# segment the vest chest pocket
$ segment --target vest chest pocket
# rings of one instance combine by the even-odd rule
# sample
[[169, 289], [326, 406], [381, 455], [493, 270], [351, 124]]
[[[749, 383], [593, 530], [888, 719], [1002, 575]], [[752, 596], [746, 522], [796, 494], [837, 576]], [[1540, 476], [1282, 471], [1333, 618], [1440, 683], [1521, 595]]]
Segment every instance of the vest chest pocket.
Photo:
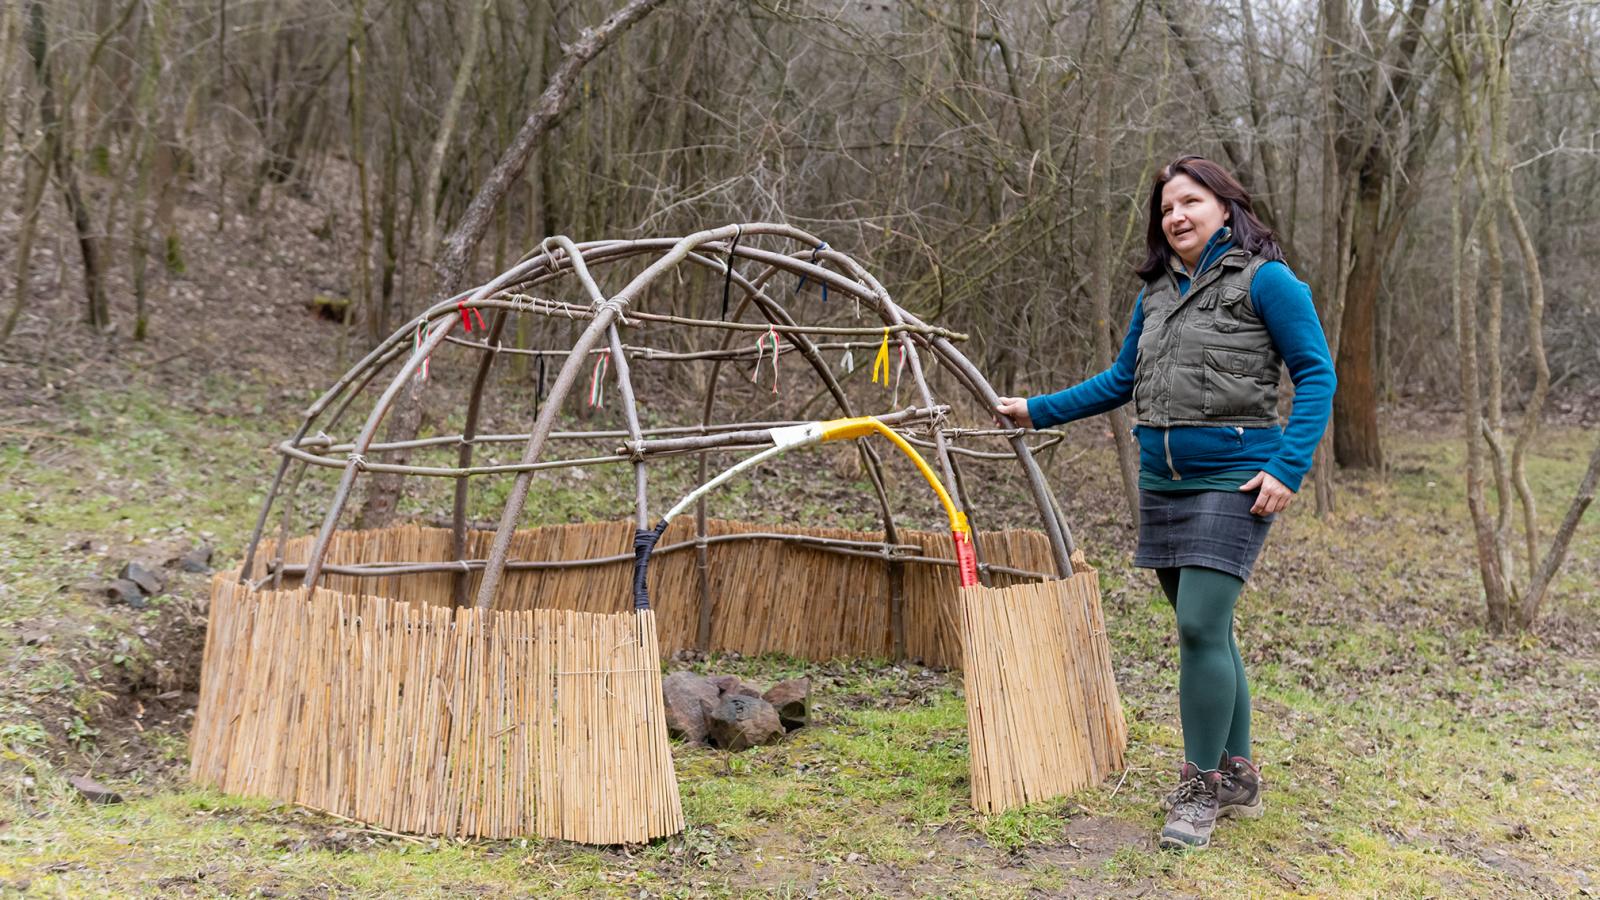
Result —
[[1258, 376], [1265, 364], [1265, 353], [1242, 350], [1206, 347], [1203, 352], [1204, 372], [1203, 413], [1210, 417], [1256, 417], [1268, 414], [1265, 391]]
[[1248, 289], [1229, 285], [1220, 289], [1220, 300], [1215, 317], [1216, 330], [1223, 333], [1232, 333], [1240, 330], [1246, 311], [1245, 302], [1248, 296]]

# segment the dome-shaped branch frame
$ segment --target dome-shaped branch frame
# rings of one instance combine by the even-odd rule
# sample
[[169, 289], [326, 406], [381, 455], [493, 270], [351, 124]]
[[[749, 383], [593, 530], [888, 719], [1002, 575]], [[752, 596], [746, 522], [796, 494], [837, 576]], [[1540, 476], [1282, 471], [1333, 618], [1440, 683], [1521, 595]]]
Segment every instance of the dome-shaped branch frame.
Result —
[[[499, 276], [477, 288], [438, 303], [388, 337], [349, 370], [307, 409], [297, 433], [277, 448], [282, 457], [258, 518], [240, 576], [250, 573], [274, 504], [285, 498], [279, 549], [288, 537], [294, 495], [308, 465], [341, 467], [342, 474], [303, 573], [306, 587], [317, 584], [328, 548], [358, 476], [367, 471], [455, 478], [453, 526], [458, 561], [466, 544], [468, 487], [473, 474], [514, 473], [515, 479], [479, 583], [476, 604], [485, 609], [493, 603], [513, 531], [522, 516], [534, 470], [597, 463], [631, 463], [634, 473], [638, 527], [648, 525], [645, 460], [651, 456], [700, 451], [703, 481], [706, 450], [759, 446], [773, 422], [713, 424], [719, 367], [752, 354], [732, 346], [739, 333], [766, 332], [791, 345], [810, 366], [845, 417], [859, 414], [819, 350], [868, 346], [890, 338], [899, 345], [918, 400], [915, 408], [881, 418], [894, 426], [927, 425], [936, 464], [962, 512], [971, 512], [956, 455], [994, 459], [1002, 455], [953, 446], [952, 435], [1004, 436], [1035, 502], [1060, 578], [1072, 575], [1072, 537], [1022, 428], [962, 432], [944, 427], [942, 407], [929, 387], [923, 352], [957, 380], [986, 411], [999, 401], [989, 381], [954, 344], [965, 337], [924, 322], [895, 303], [881, 283], [856, 261], [803, 230], [777, 223], [724, 225], [679, 238], [584, 242], [554, 237]], [[460, 435], [390, 444], [376, 443], [378, 428], [426, 359], [446, 342], [480, 351]], [[628, 357], [710, 360], [713, 366], [699, 425], [646, 431], [640, 424]], [[477, 435], [485, 387], [493, 362], [501, 353], [565, 357], [530, 432], [519, 435]], [[631, 312], [630, 305], [657, 279], [685, 262], [711, 269], [740, 293], [738, 304], [725, 321]], [[626, 432], [555, 433], [555, 419], [592, 353], [609, 352], [625, 416]], [[773, 278], [786, 273], [875, 311], [883, 323], [872, 327], [802, 325], [766, 288]], [[529, 350], [503, 347], [501, 337], [513, 312], [587, 321], [570, 351]], [[673, 352], [623, 344], [619, 326], [646, 320], [724, 333], [719, 349]], [[373, 381], [396, 361], [401, 363], [374, 403], [356, 439], [342, 445], [325, 436]], [[857, 442], [884, 521], [883, 555], [890, 561], [892, 594], [896, 592], [896, 564], [890, 548], [899, 544], [877, 454], [867, 442]], [[455, 468], [415, 466], [368, 461], [368, 454], [459, 443]], [[622, 437], [613, 455], [547, 461], [541, 456], [550, 439]], [[649, 256], [655, 257], [618, 292], [607, 295], [591, 269]], [[577, 278], [591, 303], [585, 306], [532, 296], [533, 288], [560, 278]], [[476, 444], [522, 442], [518, 463], [473, 467]], [[488, 314], [482, 340], [456, 334], [458, 324]], [[462, 560], [456, 603], [464, 606], [468, 569], [479, 565]], [[697, 514], [700, 568], [705, 566], [703, 505]], [[738, 259], [764, 267], [749, 279], [731, 266]], [[788, 253], [757, 245], [759, 237], [794, 245]], [[709, 628], [709, 604], [701, 602], [701, 644]], [[753, 304], [765, 322], [741, 322], [741, 315]], [[286, 572], [279, 560], [271, 575], [278, 584]], [[843, 339], [843, 343], [819, 344], [813, 337]]]

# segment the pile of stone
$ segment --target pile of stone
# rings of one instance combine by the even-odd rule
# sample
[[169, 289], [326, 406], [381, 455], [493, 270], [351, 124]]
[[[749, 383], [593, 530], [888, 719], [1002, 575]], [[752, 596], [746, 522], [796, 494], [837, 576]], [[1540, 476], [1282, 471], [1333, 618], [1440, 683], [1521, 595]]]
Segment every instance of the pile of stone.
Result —
[[136, 562], [128, 562], [119, 571], [117, 578], [106, 586], [106, 596], [114, 603], [121, 603], [136, 609], [144, 609], [147, 605], [147, 598], [161, 594], [165, 589], [165, 580], [157, 573]]
[[765, 692], [733, 675], [704, 676], [690, 671], [675, 671], [662, 680], [669, 734], [687, 742], [735, 751], [775, 742], [788, 732], [806, 726], [808, 719], [809, 679], [804, 677], [780, 682]]
[[[159, 595], [167, 589], [166, 580], [158, 571], [138, 561], [129, 560], [119, 571], [116, 579], [104, 584], [104, 593], [113, 604], [122, 604], [137, 609], [148, 607], [148, 598]], [[206, 573], [211, 571], [210, 564], [213, 550], [208, 546], [201, 545], [168, 560], [165, 567], [187, 573]], [[89, 550], [92, 546], [88, 541], [80, 549]]]

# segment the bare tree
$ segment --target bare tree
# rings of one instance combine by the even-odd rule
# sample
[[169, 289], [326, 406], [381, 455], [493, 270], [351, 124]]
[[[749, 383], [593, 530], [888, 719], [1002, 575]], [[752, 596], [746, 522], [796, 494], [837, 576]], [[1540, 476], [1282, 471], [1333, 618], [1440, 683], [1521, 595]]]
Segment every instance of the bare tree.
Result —
[[1430, 68], [1437, 63], [1422, 52], [1431, 0], [1412, 0], [1395, 16], [1384, 18], [1375, 2], [1362, 2], [1358, 20], [1350, 21], [1347, 0], [1323, 0], [1324, 38], [1333, 74], [1331, 127], [1338, 179], [1349, 183], [1355, 201], [1349, 211], [1349, 274], [1342, 299], [1336, 367], [1341, 387], [1334, 401], [1334, 449], [1340, 465], [1356, 468], [1379, 468], [1383, 460], [1379, 428], [1376, 353], [1378, 303], [1388, 255], [1419, 196], [1428, 151], [1438, 130], [1439, 113], [1435, 104], [1423, 105]]
[[156, 0], [147, 10], [148, 20], [143, 31], [145, 52], [136, 101], [136, 116], [138, 120], [138, 137], [134, 157], [137, 162], [137, 177], [132, 203], [133, 209], [129, 228], [135, 309], [134, 339], [145, 340], [148, 327], [147, 278], [149, 239], [145, 232], [148, 219], [148, 203], [154, 179], [156, 158], [159, 154], [158, 139], [159, 96], [161, 75], [164, 67], [168, 12], [166, 0]]
[[[1527, 452], [1540, 428], [1550, 383], [1544, 336], [1545, 291], [1539, 256], [1512, 186], [1507, 122], [1512, 83], [1510, 50], [1521, 5], [1510, 0], [1451, 0], [1449, 49], [1456, 88], [1461, 147], [1451, 204], [1455, 275], [1452, 281], [1462, 370], [1464, 435], [1468, 449], [1467, 488], [1489, 625], [1495, 632], [1533, 626], [1583, 513], [1593, 501], [1600, 476], [1600, 442], [1595, 449], [1562, 522], [1542, 555], [1537, 503], [1526, 475]], [[1498, 232], [1502, 213], [1510, 224], [1526, 281], [1527, 347], [1521, 351], [1533, 369], [1533, 385], [1509, 459], [1501, 435], [1499, 417], [1503, 415], [1504, 348], [1501, 328], [1504, 267], [1499, 257]], [[1488, 270], [1488, 334], [1477, 338], [1478, 246], [1492, 247]], [[1467, 170], [1472, 172], [1482, 197], [1470, 226], [1461, 227]], [[1521, 512], [1522, 537], [1521, 578], [1508, 519], [1514, 504]], [[1495, 472], [1497, 511], [1489, 511], [1485, 488], [1485, 456]]]
[[111, 325], [109, 301], [104, 284], [105, 254], [102, 237], [93, 226], [85, 195], [80, 183], [70, 119], [74, 99], [107, 42], [131, 16], [140, 0], [131, 0], [124, 7], [117, 21], [98, 36], [80, 76], [58, 97], [45, 8], [41, 0], [32, 0], [29, 6], [28, 49], [39, 90], [38, 115], [44, 138], [44, 155], [55, 175], [75, 231], [83, 265], [86, 322], [95, 329], [104, 330]]

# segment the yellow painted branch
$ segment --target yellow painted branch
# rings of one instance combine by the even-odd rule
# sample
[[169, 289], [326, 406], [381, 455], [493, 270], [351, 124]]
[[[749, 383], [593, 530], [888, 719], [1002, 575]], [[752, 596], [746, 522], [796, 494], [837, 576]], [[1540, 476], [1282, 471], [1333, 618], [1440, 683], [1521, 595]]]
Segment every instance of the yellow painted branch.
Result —
[[956, 508], [952, 498], [933, 470], [919, 452], [906, 441], [903, 437], [874, 417], [862, 416], [821, 422], [821, 441], [857, 439], [874, 433], [881, 435], [897, 446], [916, 466], [938, 496], [946, 511], [953, 532], [970, 537], [970, 529], [965, 514]]

